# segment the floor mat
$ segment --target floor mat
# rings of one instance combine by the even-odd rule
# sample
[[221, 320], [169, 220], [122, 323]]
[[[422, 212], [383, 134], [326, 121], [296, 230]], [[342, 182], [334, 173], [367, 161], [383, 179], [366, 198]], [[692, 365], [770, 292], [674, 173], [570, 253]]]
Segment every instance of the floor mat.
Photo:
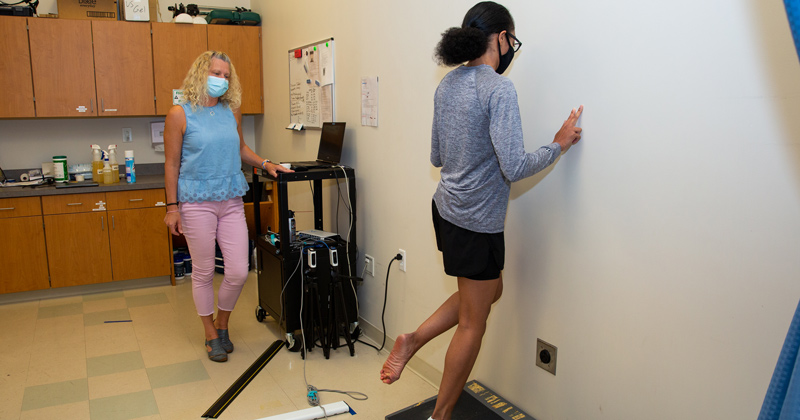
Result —
[[[452, 418], [456, 420], [536, 420], [527, 414], [518, 407], [512, 404], [484, 385], [474, 380], [466, 384], [452, 414]], [[385, 420], [427, 420], [432, 414], [438, 397], [434, 396], [425, 400], [386, 416]]]

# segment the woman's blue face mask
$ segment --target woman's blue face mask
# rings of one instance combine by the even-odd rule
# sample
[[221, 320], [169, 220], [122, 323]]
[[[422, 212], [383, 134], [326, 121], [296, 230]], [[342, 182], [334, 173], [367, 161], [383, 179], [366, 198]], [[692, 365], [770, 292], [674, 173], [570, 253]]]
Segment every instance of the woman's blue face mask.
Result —
[[221, 78], [213, 76], [208, 76], [207, 87], [207, 92], [209, 96], [213, 98], [217, 98], [225, 94], [227, 90], [229, 85], [228, 80]]

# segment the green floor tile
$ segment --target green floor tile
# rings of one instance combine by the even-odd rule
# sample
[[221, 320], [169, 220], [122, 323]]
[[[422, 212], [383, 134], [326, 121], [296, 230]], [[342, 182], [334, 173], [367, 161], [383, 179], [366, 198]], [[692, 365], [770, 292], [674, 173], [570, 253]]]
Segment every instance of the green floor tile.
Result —
[[148, 375], [152, 388], [157, 388], [207, 380], [210, 378], [205, 368], [200, 360], [195, 360], [176, 364], [147, 368]]
[[124, 297], [124, 293], [121, 291], [114, 291], [116, 292], [99, 293], [91, 294], [83, 296], [83, 302], [93, 301], [97, 301], [109, 299], [122, 298]]
[[72, 304], [59, 305], [55, 306], [41, 307], [38, 310], [38, 319], [49, 318], [72, 315], [83, 314], [83, 303], [74, 303]]
[[91, 419], [116, 420], [127, 420], [160, 414], [152, 390], [147, 390], [139, 392], [89, 400], [90, 413]]
[[117, 354], [95, 357], [87, 359], [87, 373], [88, 377], [92, 377], [135, 370], [140, 369], [144, 369], [144, 363], [140, 352], [136, 351]]
[[123, 309], [119, 309], [107, 311], [95, 312], [84, 314], [84, 326], [90, 326], [103, 324], [109, 321], [130, 321], [131, 317], [127, 308]]
[[33, 386], [25, 388], [22, 407], [22, 411], [30, 410], [67, 404], [88, 400], [88, 380], [85, 378], [43, 385]]
[[168, 304], [169, 301], [166, 295], [162, 293], [157, 294], [134, 296], [129, 296], [125, 298], [127, 303], [127, 307], [137, 307], [153, 305], [164, 304]]

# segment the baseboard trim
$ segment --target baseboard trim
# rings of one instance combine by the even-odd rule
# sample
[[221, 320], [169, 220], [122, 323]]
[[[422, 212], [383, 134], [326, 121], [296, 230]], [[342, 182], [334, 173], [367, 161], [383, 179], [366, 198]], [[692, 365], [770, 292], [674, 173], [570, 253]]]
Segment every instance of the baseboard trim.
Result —
[[37, 300], [69, 297], [81, 295], [112, 292], [122, 290], [171, 285], [171, 281], [170, 276], [160, 276], [158, 277], [101, 283], [86, 285], [63, 287], [23, 292], [12, 293], [0, 295], [0, 305], [33, 301]]
[[[442, 379], [442, 372], [438, 369], [414, 355], [405, 368], [411, 370], [438, 390], [440, 384]], [[359, 318], [359, 324], [364, 336], [374, 343], [379, 347], [383, 337], [383, 331], [377, 328], [362, 318]], [[388, 355], [395, 343], [395, 340], [387, 336], [384, 350], [380, 353]]]

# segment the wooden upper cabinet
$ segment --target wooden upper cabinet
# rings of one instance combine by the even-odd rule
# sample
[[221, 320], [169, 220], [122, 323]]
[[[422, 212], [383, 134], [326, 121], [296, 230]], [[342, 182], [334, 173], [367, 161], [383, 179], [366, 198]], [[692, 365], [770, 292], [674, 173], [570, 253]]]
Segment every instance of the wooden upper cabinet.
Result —
[[10, 17], [2, 16], [0, 20], [0, 39], [4, 40], [0, 44], [0, 57], [4, 57], [0, 62], [0, 72], [8, 82], [4, 87], [4, 100], [0, 102], [0, 118], [27, 118], [35, 116], [31, 67], [31, 59], [28, 44], [28, 34], [26, 25], [27, 19], [23, 17]]
[[109, 21], [92, 21], [92, 35], [94, 42], [94, 65], [100, 116], [134, 116], [155, 115], [153, 63], [149, 24], [141, 22]]
[[231, 59], [241, 83], [242, 89], [242, 103], [241, 110], [243, 114], [263, 114], [262, 66], [261, 41], [261, 27], [251, 26], [219, 25], [208, 25], [208, 49], [225, 52]]
[[37, 19], [28, 19], [30, 48], [36, 111], [37, 117], [84, 117], [97, 115], [97, 103], [95, 89], [95, 79], [92, 43], [92, 22], [86, 20]]
[[199, 55], [207, 50], [207, 32], [206, 25], [194, 25], [167, 23], [152, 23], [152, 39], [154, 63], [156, 110], [156, 115], [166, 115], [172, 105], [172, 99], [173, 89], [180, 89], [184, 79], [194, 61]]

